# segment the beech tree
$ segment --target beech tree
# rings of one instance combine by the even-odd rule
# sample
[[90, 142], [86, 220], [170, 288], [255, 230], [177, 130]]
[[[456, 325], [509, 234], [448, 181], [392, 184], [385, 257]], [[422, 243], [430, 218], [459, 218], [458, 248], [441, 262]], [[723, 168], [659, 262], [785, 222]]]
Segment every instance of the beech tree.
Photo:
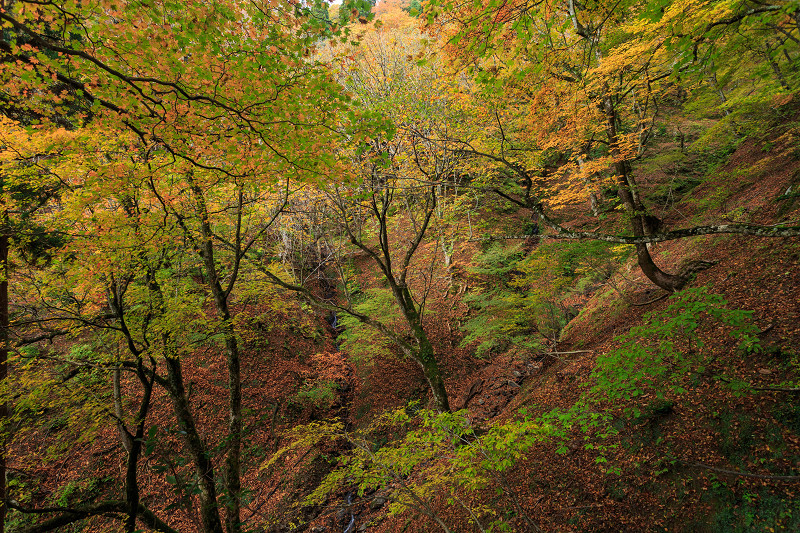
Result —
[[[37, 211], [47, 205], [57, 194], [59, 187], [57, 182], [48, 176], [38, 176], [37, 161], [52, 156], [39, 145], [29, 154], [19, 152], [14, 147], [19, 138], [19, 130], [8, 117], [14, 111], [13, 106], [2, 110], [6, 117], [0, 116], [0, 214], [0, 387], [4, 387], [8, 372], [7, 359], [12, 342], [9, 307], [9, 281], [11, 276], [10, 259], [13, 249], [25, 262], [36, 263], [49, 255], [49, 249], [58, 245], [61, 240], [50, 231], [34, 222]], [[6, 508], [6, 468], [5, 445], [0, 456], [0, 532], [4, 531]], [[0, 424], [4, 425], [9, 414], [7, 403], [3, 402], [0, 408]], [[19, 167], [15, 173], [11, 167]]]
[[[198, 342], [221, 343], [227, 360], [228, 424], [225, 441], [224, 496], [227, 530], [239, 529], [240, 459], [242, 430], [240, 351], [229, 303], [233, 289], [243, 275], [242, 261], [248, 249], [268, 227], [283, 204], [283, 196], [257, 187], [233, 188], [213, 177], [213, 173], [171, 166], [166, 176], [155, 170], [165, 155], [137, 159], [104, 161], [109, 152], [98, 151], [102, 156], [93, 162], [81, 157], [82, 165], [93, 166], [97, 175], [74, 182], [68, 174], [70, 164], [53, 167], [73, 187], [61, 197], [62, 210], [45, 214], [48, 226], [70, 235], [69, 241], [47, 268], [41, 269], [16, 292], [14, 330], [24, 344], [53, 336], [95, 334], [103, 339], [101, 347], [77, 358], [68, 359], [70, 364], [114, 372], [114, 414], [129, 467], [124, 483], [128, 513], [127, 530], [134, 530], [137, 515], [145, 523], [151, 522], [149, 509], [140, 508], [137, 475], [154, 383], [164, 389], [172, 400], [174, 413], [195, 466], [204, 531], [222, 531], [216, 469], [209, 446], [199, 433], [182, 374], [182, 357], [194, 350]], [[131, 373], [141, 383], [140, 407], [132, 417], [122, 415], [124, 402], [119, 396], [119, 369]], [[71, 511], [52, 523], [62, 523], [109, 511], [101, 504], [96, 513], [83, 509]], [[203, 312], [203, 292], [190, 273], [200, 272], [216, 316]], [[34, 366], [27, 376], [14, 377], [14, 383], [35, 382], [42, 366]], [[129, 157], [137, 139], [122, 135], [121, 144]], [[173, 171], [190, 177], [188, 183], [174, 179]], [[27, 385], [7, 391], [13, 399]], [[128, 356], [115, 355], [114, 346], [121, 346]], [[38, 388], [54, 386], [47, 380]], [[28, 360], [16, 358], [18, 366]], [[110, 407], [101, 416], [108, 419]], [[121, 164], [128, 168], [120, 176]]]
[[[800, 227], [769, 228], [743, 224], [720, 224], [666, 231], [643, 200], [633, 166], [647, 148], [662, 91], [681, 76], [690, 81], [692, 71], [707, 72], [732, 35], [743, 32], [765, 38], [764, 33], [781, 34], [780, 44], [787, 57], [797, 38], [796, 7], [789, 2], [758, 3], [744, 1], [684, 3], [678, 2], [588, 2], [544, 0], [537, 2], [493, 4], [474, 6], [431, 1], [427, 17], [450, 36], [447, 47], [452, 57], [487, 89], [492, 98], [507, 100], [510, 111], [504, 121], [498, 114], [496, 127], [486, 132], [497, 140], [481, 144], [465, 143], [461, 151], [484, 157], [517, 177], [522, 187], [515, 190], [496, 188], [506, 199], [531, 210], [548, 231], [545, 238], [591, 238], [634, 245], [641, 270], [653, 283], [670, 292], [682, 288], [686, 278], [662, 271], [654, 262], [646, 244], [695, 235], [727, 233], [775, 237], [800, 235]], [[629, 220], [632, 235], [615, 235], [571, 230], [560, 225], [548, 214], [547, 207], [589, 198], [604, 184], [613, 185]], [[763, 55], [777, 65], [776, 80], [784, 91], [788, 86], [773, 46]], [[608, 179], [598, 179], [606, 169], [612, 170]], [[558, 193], [545, 183], [556, 181]]]
[[[342, 132], [357, 140], [361, 134], [350, 123], [367, 129], [373, 122], [350, 106], [350, 99], [318, 62], [306, 59], [318, 38], [330, 31], [295, 3], [202, 4], [70, 2], [57, 5], [22, 1], [6, 4], [0, 14], [4, 29], [0, 46], [4, 98], [18, 103], [31, 116], [40, 117], [41, 125], [27, 131], [33, 141], [51, 131], [64, 132], [63, 125], [49, 119], [53, 106], [66, 105], [85, 109], [76, 115], [81, 138], [62, 138], [63, 148], [45, 171], [57, 177], [71, 190], [42, 219], [72, 237], [43, 278], [31, 286], [48, 316], [31, 316], [16, 322], [16, 330], [34, 324], [59, 325], [46, 336], [92, 330], [107, 331], [129, 354], [124, 360], [85, 361], [92, 367], [131, 370], [141, 384], [141, 404], [130, 424], [117, 420], [128, 460], [124, 502], [107, 501], [75, 509], [21, 511], [59, 515], [33, 528], [42, 532], [91, 516], [126, 510], [125, 530], [136, 530], [136, 516], [147, 526], [168, 532], [169, 527], [140, 504], [135, 474], [153, 385], [163, 388], [172, 399], [174, 413], [196, 472], [203, 531], [221, 532], [242, 530], [240, 478], [242, 437], [241, 354], [230, 301], [243, 272], [243, 261], [284, 204], [288, 181], [295, 179], [319, 179], [342, 170], [330, 148]], [[182, 377], [181, 358], [193, 333], [185, 328], [200, 311], [186, 268], [198, 268], [215, 313], [206, 326], [221, 343], [227, 365], [227, 422], [223, 494], [219, 494], [218, 474], [207, 443], [199, 436]]]
[[457, 193], [464, 158], [448, 147], [429, 141], [428, 136], [447, 137], [451, 128], [458, 124], [458, 107], [439, 91], [447, 90], [447, 81], [439, 76], [434, 65], [417, 64], [417, 60], [425, 55], [425, 38], [415, 26], [416, 22], [398, 6], [390, 6], [374, 24], [355, 32], [360, 45], [353, 47], [342, 47], [333, 43], [320, 52], [336, 64], [338, 81], [369, 109], [382, 114], [393, 126], [384, 134], [358, 144], [351, 142], [349, 156], [354, 179], [348, 183], [319, 188], [327, 197], [330, 220], [326, 227], [337, 232], [327, 236], [333, 250], [343, 250], [342, 240], [368, 256], [379, 270], [408, 334], [399, 334], [381, 317], [362, 312], [351, 301], [338, 305], [314, 295], [305, 287], [286, 282], [273, 275], [274, 282], [303, 294], [319, 306], [347, 314], [357, 321], [376, 329], [419, 365], [429, 385], [437, 410], [444, 412], [450, 409], [444, 378], [425, 327], [424, 314], [426, 293], [425, 282], [412, 284], [409, 276], [415, 255], [435, 225], [448, 270], [452, 256], [452, 243], [447, 236], [446, 209], [457, 209], [461, 201]]

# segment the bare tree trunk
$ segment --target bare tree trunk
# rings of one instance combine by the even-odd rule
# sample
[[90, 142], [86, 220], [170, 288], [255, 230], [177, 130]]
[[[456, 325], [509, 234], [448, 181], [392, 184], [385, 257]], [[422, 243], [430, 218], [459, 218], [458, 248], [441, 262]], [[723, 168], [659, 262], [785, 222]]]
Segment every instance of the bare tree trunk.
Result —
[[[595, 192], [590, 192], [589, 196], [591, 212], [594, 217], [599, 217], [599, 203]], [[584, 171], [583, 170], [585, 166], [585, 161], [582, 157], [578, 157], [577, 162], [579, 166], [580, 171]], [[584, 177], [582, 181], [583, 181], [586, 186], [589, 187], [590, 181], [588, 177]]]
[[[241, 448], [243, 425], [241, 407], [242, 402], [241, 383], [241, 365], [238, 344], [232, 322], [228, 302], [229, 292], [222, 287], [219, 272], [215, 262], [214, 237], [210, 223], [207, 206], [201, 190], [196, 184], [192, 184], [192, 189], [201, 219], [200, 224], [202, 243], [199, 249], [214, 301], [224, 338], [226, 356], [228, 371], [228, 398], [229, 410], [225, 480], [227, 492], [226, 505], [226, 529], [228, 533], [239, 533], [241, 529]], [[237, 275], [235, 269], [229, 286], [231, 287]], [[240, 238], [240, 230], [237, 226], [237, 246]], [[241, 210], [241, 192], [239, 209]]]
[[[154, 381], [154, 377], [149, 380], [140, 357], [137, 362], [137, 375], [143, 386], [143, 393], [135, 420], [135, 432], [132, 438], [126, 430], [125, 435], [128, 439], [129, 444], [126, 474], [126, 501], [128, 505], [128, 516], [125, 523], [125, 532], [132, 533], [136, 532], [136, 518], [139, 511], [140, 501], [140, 494], [138, 482], [138, 461], [141, 455], [144, 437], [145, 423], [149, 410]], [[155, 376], [155, 368], [153, 368], [153, 376]], [[116, 380], [115, 385], [120, 384]]]
[[724, 92], [722, 87], [719, 85], [716, 73], [714, 69], [714, 65], [713, 60], [710, 64], [711, 72], [709, 78], [713, 86], [717, 92], [720, 98], [721, 102], [723, 106], [723, 111], [726, 116], [730, 115], [730, 110], [725, 106], [728, 100]]
[[168, 354], [165, 358], [168, 375], [169, 390], [175, 413], [194, 464], [198, 482], [201, 519], [204, 533], [224, 533], [218, 507], [214, 470], [209, 456], [209, 452], [199, 435], [189, 405], [183, 380], [180, 360], [174, 354]]
[[[198, 432], [190, 407], [184, 383], [180, 358], [171, 348], [171, 341], [168, 334], [163, 334], [161, 340], [167, 372], [166, 386], [173, 404], [173, 409], [194, 465], [199, 490], [200, 516], [204, 533], [224, 533], [220, 517], [215, 475], [209, 452]], [[163, 313], [163, 295], [161, 289], [152, 273], [147, 282], [158, 312]], [[144, 420], [142, 410], [137, 421], [137, 434], [141, 433], [140, 444], [144, 429]], [[136, 372], [141, 376], [143, 370], [140, 359]], [[155, 376], [155, 368], [152, 375]]]
[[368, 254], [379, 268], [390, 287], [395, 300], [414, 336], [414, 343], [405, 342], [378, 321], [355, 312], [351, 309], [345, 310], [362, 321], [375, 327], [398, 343], [406, 355], [415, 360], [420, 366], [432, 392], [438, 410], [442, 412], [451, 411], [443, 378], [432, 345], [428, 339], [422, 323], [422, 317], [406, 282], [406, 277], [413, 257], [427, 231], [436, 206], [435, 188], [426, 202], [423, 219], [416, 229], [416, 234], [399, 265], [394, 266], [390, 249], [388, 223], [388, 213], [393, 194], [386, 190], [374, 190], [372, 196], [371, 209], [378, 223], [378, 246], [375, 250], [366, 245], [350, 224], [347, 207], [341, 200], [337, 199], [345, 225], [345, 230], [352, 244]]
[[771, 48], [770, 50], [770, 45], [767, 41], [764, 45], [764, 54], [771, 67], [776, 78], [782, 87], [782, 88], [786, 90], [790, 90], [790, 87], [783, 74], [776, 60], [773, 58]]
[[429, 340], [422, 324], [421, 319], [407, 287], [400, 287], [395, 291], [395, 297], [411, 329], [419, 349], [411, 355], [422, 369], [433, 395], [437, 410], [441, 412], [449, 412], [450, 408], [447, 394], [442, 375], [432, 345]]
[[[616, 126], [616, 109], [608, 88], [606, 86], [603, 104], [607, 122], [606, 127], [606, 132], [617, 177], [617, 188], [619, 196], [629, 217], [633, 232], [635, 236], [643, 236], [652, 232], [643, 206], [637, 194], [634, 178], [631, 176], [629, 163], [624, 157], [621, 152]], [[646, 244], [635, 244], [638, 263], [645, 276], [658, 286], [670, 292], [678, 290], [685, 285], [687, 279], [663, 272], [655, 263]]]
[[113, 370], [113, 386], [114, 412], [117, 419], [117, 426], [121, 443], [127, 454], [130, 454], [133, 446], [131, 437], [124, 425], [123, 420], [123, 412], [121, 392], [121, 370], [119, 367]]

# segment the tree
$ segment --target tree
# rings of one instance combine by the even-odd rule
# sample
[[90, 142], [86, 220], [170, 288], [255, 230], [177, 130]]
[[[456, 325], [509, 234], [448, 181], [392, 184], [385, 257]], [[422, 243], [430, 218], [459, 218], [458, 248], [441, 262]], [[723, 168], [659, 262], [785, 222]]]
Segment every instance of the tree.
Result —
[[[433, 66], [418, 65], [413, 58], [425, 55], [423, 37], [406, 13], [396, 6], [386, 10], [378, 21], [357, 33], [358, 47], [337, 50], [334, 45], [321, 52], [339, 62], [339, 81], [371, 110], [383, 114], [393, 127], [385, 134], [352, 146], [349, 156], [358, 180], [354, 183], [319, 188], [327, 197], [329, 223], [315, 231], [339, 231], [327, 237], [329, 251], [342, 250], [340, 238], [368, 256], [377, 267], [408, 332], [408, 338], [394, 332], [387, 322], [349, 302], [344, 305], [335, 305], [313, 294], [305, 287], [288, 283], [272, 275], [273, 280], [284, 287], [303, 293], [316, 304], [333, 311], [346, 313], [357, 321], [376, 329], [419, 364], [431, 390], [437, 410], [445, 412], [450, 410], [444, 379], [425, 327], [424, 316], [427, 288], [411, 283], [409, 275], [415, 255], [436, 221], [446, 231], [446, 205], [457, 206], [462, 202], [458, 195], [463, 158], [451, 150], [428, 141], [426, 135], [437, 134], [446, 137], [452, 124], [457, 124], [457, 107], [433, 91], [446, 87]], [[439, 234], [448, 270], [452, 256], [452, 243], [443, 231]]]
[[[685, 6], [678, 2], [645, 3], [542, 1], [517, 5], [463, 6], [448, 2], [432, 2], [428, 14], [429, 22], [439, 18], [439, 24], [450, 36], [448, 47], [453, 57], [495, 97], [507, 97], [512, 116], [504, 125], [498, 113], [497, 127], [486, 132], [496, 138], [480, 146], [465, 142], [462, 151], [487, 158], [518, 177], [521, 188], [496, 190], [507, 199], [531, 210], [550, 231], [545, 238], [592, 238], [635, 245], [640, 269], [654, 283], [670, 292], [682, 288], [686, 278], [664, 272], [654, 263], [647, 244], [695, 235], [726, 233], [779, 237], [800, 235], [800, 228], [769, 228], [743, 224], [720, 224], [665, 232], [642, 198], [632, 165], [644, 154], [657, 111], [657, 100], [669, 84], [695, 70], [704, 71], [724, 48], [730, 31], [763, 32], [765, 27], [782, 35], [780, 47], [790, 46], [796, 37], [795, 7], [790, 3], [703, 2]], [[545, 205], [591, 197], [597, 186], [597, 173], [604, 168], [611, 169], [610, 179], [624, 208], [633, 236], [574, 231], [560, 225], [545, 211]], [[559, 192], [552, 191], [545, 181], [555, 182]], [[766, 57], [776, 57], [767, 48]]]
[[[399, 169], [385, 169], [381, 161], [397, 144], [375, 141], [383, 152], [375, 155], [378, 162], [365, 162], [371, 174], [356, 187], [334, 186], [325, 190], [328, 220], [325, 224], [314, 228], [318, 239], [326, 240], [328, 254], [320, 254], [314, 270], [319, 273], [330, 256], [342, 262], [343, 243], [348, 243], [368, 256], [379, 270], [381, 277], [388, 286], [394, 303], [408, 330], [408, 336], [396, 332], [387, 321], [387, 312], [366, 313], [351, 301], [340, 304], [330, 301], [329, 297], [316, 295], [308, 287], [285, 281], [275, 274], [264, 270], [273, 282], [287, 289], [301, 293], [315, 305], [337, 313], [345, 313], [359, 322], [376, 329], [419, 365], [431, 390], [437, 409], [443, 412], [451, 410], [442, 373], [424, 325], [424, 299], [417, 298], [409, 277], [413, 259], [429, 230], [436, 207], [436, 188], [414, 184], [413, 180], [397, 178], [395, 174]], [[394, 210], [402, 210], [402, 215], [393, 215]], [[402, 238], [398, 229], [405, 226]]]
[[[58, 209], [50, 209], [43, 221], [54, 226], [62, 216], [72, 220], [59, 227], [73, 238], [63, 250], [40, 288], [67, 278], [75, 284], [41, 294], [48, 317], [29, 317], [28, 323], [63, 324], [53, 335], [79, 330], [107, 331], [129, 351], [124, 361], [90, 361], [88, 365], [134, 371], [142, 386], [142, 403], [131, 430], [119, 424], [129, 458], [126, 485], [127, 531], [135, 530], [135, 514], [153, 528], [152, 513], [141, 506], [135, 476], [153, 384], [167, 390], [196, 471], [204, 531], [222, 531], [221, 507], [228, 533], [240, 531], [240, 459], [242, 440], [240, 353], [230, 300], [243, 271], [243, 261], [277, 214], [260, 206], [265, 199], [282, 207], [290, 179], [317, 179], [340, 167], [329, 147], [341, 131], [358, 138], [353, 123], [372, 124], [359, 113], [349, 109], [350, 100], [317, 62], [306, 59], [318, 37], [330, 31], [295, 4], [237, 3], [187, 6], [87, 3], [44, 5], [20, 1], [0, 12], [4, 27], [0, 70], [5, 100], [26, 106], [26, 113], [43, 121], [33, 137], [49, 130], [62, 131], [59, 121], [48, 121], [50, 108], [60, 103], [86, 109], [77, 115], [83, 139], [72, 143], [48, 169], [71, 189]], [[164, 290], [171, 282], [164, 274], [175, 270], [186, 283], [187, 265], [200, 270], [216, 315], [208, 327], [220, 337], [227, 364], [228, 423], [225, 445], [224, 494], [217, 494], [217, 479], [207, 444], [200, 438], [187, 398], [180, 358], [191, 336], [180, 322], [191, 300], [191, 282]], [[67, 511], [38, 527], [40, 531], [120, 507], [114, 502]], [[103, 260], [84, 255], [89, 249]], [[163, 363], [166, 376], [156, 371]]]
[[[59, 238], [33, 222], [36, 212], [57, 195], [58, 184], [48, 176], [39, 176], [37, 170], [37, 160], [52, 157], [51, 153], [38, 147], [29, 154], [22, 154], [14, 149], [15, 140], [19, 140], [19, 130], [7, 116], [17, 109], [7, 107], [2, 109], [4, 116], [0, 115], [0, 206], [0, 292], [0, 385], [6, 380], [8, 371], [7, 360], [11, 344], [9, 324], [9, 280], [11, 273], [9, 266], [9, 254], [12, 247], [22, 254], [24, 261], [37, 262], [48, 255], [48, 249], [59, 244]], [[5, 457], [4, 452], [0, 457], [0, 533], [4, 530], [6, 507], [6, 486]], [[0, 405], [0, 419], [6, 419], [9, 413], [7, 403]], [[21, 166], [21, 172], [14, 172], [13, 167]]]

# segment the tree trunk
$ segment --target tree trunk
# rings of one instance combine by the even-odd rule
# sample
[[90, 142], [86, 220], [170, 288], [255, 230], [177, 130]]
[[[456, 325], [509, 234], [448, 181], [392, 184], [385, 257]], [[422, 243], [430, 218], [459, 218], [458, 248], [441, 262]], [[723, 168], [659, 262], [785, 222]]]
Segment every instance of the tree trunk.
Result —
[[[202, 243], [199, 249], [208, 281], [208, 285], [212, 293], [218, 318], [222, 321], [221, 328], [223, 333], [228, 371], [228, 396], [229, 410], [225, 480], [227, 493], [226, 504], [226, 528], [228, 533], [239, 533], [241, 529], [241, 448], [243, 425], [241, 407], [242, 402], [241, 387], [241, 366], [237, 340], [231, 319], [231, 315], [228, 303], [228, 292], [223, 289], [215, 260], [214, 238], [204, 197], [199, 187], [193, 183], [192, 189], [201, 219], [200, 224]], [[236, 278], [236, 268], [231, 275], [231, 288]], [[240, 234], [237, 227], [237, 245]]]
[[241, 462], [240, 457], [243, 426], [241, 407], [242, 402], [240, 360], [237, 342], [232, 329], [229, 317], [226, 321], [227, 327], [225, 338], [228, 366], [229, 402], [229, 449], [226, 459], [226, 483], [229, 500], [227, 505], [226, 524], [229, 533], [237, 533], [241, 531]]
[[[622, 154], [616, 127], [616, 112], [614, 102], [606, 85], [604, 100], [604, 110], [606, 114], [606, 132], [611, 155], [614, 159], [614, 167], [617, 178], [617, 186], [618, 194], [629, 217], [634, 235], [638, 237], [651, 232], [649, 228], [645, 210], [636, 192], [635, 183], [630, 171], [629, 163]], [[663, 272], [655, 263], [646, 244], [636, 244], [637, 260], [644, 275], [659, 287], [671, 292], [681, 289], [687, 280], [681, 277]]]
[[[594, 217], [599, 217], [599, 203], [595, 192], [590, 192], [589, 196], [591, 212]], [[585, 161], [582, 157], [578, 157], [577, 160], [578, 165], [581, 172], [584, 170], [585, 165]], [[590, 185], [590, 181], [588, 177], [584, 177], [582, 181], [588, 189]], [[588, 158], [588, 146], [586, 150]]]
[[135, 533], [136, 529], [136, 518], [139, 512], [140, 500], [140, 492], [138, 484], [138, 461], [141, 455], [146, 418], [149, 411], [153, 385], [153, 379], [148, 381], [141, 358], [137, 362], [137, 374], [144, 389], [135, 421], [136, 429], [132, 439], [128, 439], [129, 444], [126, 477], [126, 501], [128, 505], [128, 516], [125, 522], [125, 533]]
[[198, 481], [201, 519], [204, 533], [223, 533], [223, 529], [219, 514], [214, 472], [208, 451], [199, 435], [192, 415], [190, 410], [183, 380], [180, 360], [171, 354], [165, 357], [168, 374], [169, 388], [175, 414], [181, 429], [184, 433], [184, 438], [194, 463]]
[[436, 407], [439, 412], [449, 412], [450, 408], [446, 390], [440, 369], [433, 350], [432, 346], [425, 336], [424, 343], [420, 346], [420, 350], [415, 358], [422, 368], [425, 377], [433, 394]]
[[396, 287], [395, 296], [411, 329], [415, 339], [418, 349], [410, 355], [420, 366], [432, 392], [437, 410], [441, 412], [449, 412], [450, 408], [447, 394], [443, 379], [433, 348], [421, 323], [421, 319], [407, 287]]
[[764, 54], [771, 67], [776, 78], [780, 84], [782, 88], [788, 91], [790, 87], [785, 78], [777, 62], [773, 57], [771, 52], [770, 43], [766, 42], [764, 45]]
[[113, 372], [113, 386], [114, 412], [117, 419], [117, 427], [121, 443], [127, 454], [130, 454], [133, 446], [132, 440], [124, 425], [123, 420], [124, 415], [123, 410], [121, 392], [121, 370], [118, 366]]

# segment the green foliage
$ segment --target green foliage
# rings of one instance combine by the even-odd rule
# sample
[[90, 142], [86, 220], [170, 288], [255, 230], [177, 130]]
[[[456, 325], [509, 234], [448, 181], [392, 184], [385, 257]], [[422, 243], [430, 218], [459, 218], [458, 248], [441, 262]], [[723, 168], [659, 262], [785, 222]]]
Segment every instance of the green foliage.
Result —
[[93, 478], [81, 481], [71, 481], [61, 487], [50, 496], [53, 503], [63, 507], [68, 507], [75, 502], [86, 498], [87, 495], [97, 491], [100, 484], [100, 480]]
[[800, 529], [800, 503], [790, 493], [765, 487], [759, 490], [747, 490], [719, 481], [714, 481], [711, 490], [703, 498], [711, 504], [713, 509], [707, 530], [713, 533], [736, 533], [794, 531]]
[[[361, 322], [356, 318], [343, 312], [339, 317], [339, 321], [344, 331], [339, 337], [342, 349], [351, 355], [358, 362], [369, 363], [375, 356], [390, 357], [392, 353], [390, 349], [391, 344], [385, 336], [374, 328]], [[357, 299], [353, 306], [354, 310], [366, 316], [376, 317], [384, 324], [397, 329], [401, 316], [398, 307], [390, 290], [378, 288], [364, 290], [353, 296]]]
[[474, 311], [472, 316], [463, 327], [467, 334], [462, 344], [477, 342], [476, 353], [481, 357], [496, 351], [501, 351], [512, 345], [531, 352], [541, 349], [545, 343], [557, 341], [560, 332], [572, 317], [571, 311], [561, 302], [570, 291], [585, 292], [596, 282], [609, 277], [613, 264], [628, 250], [597, 241], [580, 242], [542, 242], [527, 257], [519, 246], [505, 247], [495, 242], [483, 253], [476, 255], [470, 273], [480, 278], [477, 290], [464, 298]]
[[344, 25], [357, 20], [362, 20], [365, 22], [373, 18], [372, 9], [376, 5], [376, 0], [345, 0], [339, 7], [339, 23]]
[[[585, 447], [601, 451], [598, 462], [606, 462], [601, 453], [608, 448], [601, 442], [609, 436], [618, 433], [620, 427], [614, 423], [620, 413], [638, 423], [660, 416], [665, 409], [671, 409], [676, 398], [704, 382], [718, 381], [736, 394], [745, 394], [750, 388], [748, 384], [726, 374], [726, 369], [715, 365], [714, 352], [719, 346], [709, 346], [702, 339], [701, 333], [711, 329], [722, 330], [736, 340], [739, 350], [744, 353], [759, 352], [758, 329], [752, 321], [752, 312], [727, 308], [727, 303], [720, 295], [709, 293], [706, 287], [687, 289], [670, 297], [670, 304], [665, 311], [645, 314], [644, 323], [615, 338], [621, 345], [616, 349], [597, 357], [595, 368], [585, 385], [587, 389], [573, 406], [566, 410], [557, 409], [543, 415], [540, 420], [554, 428], [552, 433], [563, 442], [558, 452], [567, 453], [566, 442], [571, 438], [573, 427], [584, 433]], [[645, 395], [652, 399], [643, 405], [640, 399]]]
[[336, 402], [339, 386], [334, 380], [313, 380], [303, 384], [301, 388], [295, 396], [295, 401], [302, 406], [310, 406], [325, 409], [329, 408]]
[[[107, 478], [89, 478], [84, 480], [72, 480], [52, 490], [47, 500], [52, 505], [62, 507], [69, 507], [93, 498], [100, 494], [108, 480]], [[8, 489], [17, 503], [28, 506], [37, 494], [41, 494], [41, 486], [33, 480], [21, 473], [9, 474]], [[5, 523], [7, 530], [14, 531], [22, 530], [33, 526], [36, 520], [36, 515], [15, 511], [10, 508]], [[77, 533], [85, 530], [85, 524], [78, 522], [72, 525], [63, 527], [59, 530]]]
[[[304, 429], [295, 429], [299, 442], [311, 442], [325, 432], [327, 438], [346, 438], [352, 446], [351, 453], [341, 458], [338, 466], [305, 501], [309, 504], [321, 504], [341, 486], [354, 484], [360, 497], [367, 491], [393, 488], [390, 494], [390, 513], [394, 514], [409, 509], [430, 517], [434, 514], [432, 500], [437, 494], [446, 493], [451, 505], [459, 504], [466, 508], [473, 521], [485, 518], [501, 529], [505, 518], [500, 509], [480, 504], [471, 506], [464, 501], [467, 494], [494, 485], [501, 496], [513, 496], [504, 475], [530, 448], [548, 436], [551, 429], [521, 412], [522, 419], [498, 422], [481, 435], [475, 431], [464, 411], [453, 413], [438, 413], [412, 407], [385, 413], [367, 428], [355, 433], [342, 432], [341, 425], [333, 424], [323, 427], [317, 422]], [[404, 436], [381, 446], [375, 444], [375, 435], [399, 434]]]
[[[604, 401], [632, 400], [648, 392], [663, 400], [667, 395], [684, 394], [688, 388], [708, 379], [731, 381], [723, 369], [714, 367], [713, 346], [707, 346], [699, 334], [700, 330], [715, 327], [724, 328], [729, 336], [737, 339], [739, 349], [748, 352], [759, 351], [758, 330], [752, 320], [752, 312], [726, 308], [727, 302], [719, 295], [709, 293], [705, 287], [687, 289], [671, 297], [669, 306], [664, 312], [647, 314], [643, 325], [632, 328], [625, 334], [615, 339], [623, 345], [599, 357], [592, 378], [591, 396]], [[641, 412], [634, 407], [634, 415], [638, 416]], [[738, 385], [735, 381], [730, 384], [733, 389]]]
[[95, 347], [87, 344], [75, 344], [64, 361], [57, 365], [44, 358], [37, 358], [38, 350], [32, 347], [8, 359], [13, 372], [0, 385], [0, 400], [14, 405], [14, 408], [2, 422], [2, 434], [10, 433], [6, 438], [17, 438], [29, 431], [36, 432], [37, 428], [46, 427], [49, 433], [59, 433], [61, 437], [51, 442], [42, 456], [42, 461], [58, 460], [74, 446], [75, 442], [91, 442], [107, 421], [108, 403], [111, 395], [110, 376], [108, 371], [82, 365], [85, 360], [103, 361], [103, 357], [97, 356]]
[[318, 445], [322, 442], [333, 442], [341, 436], [344, 432], [344, 426], [343, 422], [326, 420], [327, 421], [316, 421], [300, 426], [293, 427], [283, 435], [288, 439], [288, 444], [281, 448], [266, 461], [261, 464], [260, 470], [267, 470], [271, 469], [285, 459], [289, 455], [300, 450]]
[[407, 7], [403, 8], [405, 12], [406, 11], [413, 17], [419, 17], [423, 14], [424, 8], [420, 0], [411, 0]]
[[[511, 282], [517, 274], [522, 274], [516, 269], [524, 255], [518, 246], [507, 248], [497, 243], [493, 243], [486, 251], [473, 257], [473, 265], [469, 270], [471, 274], [481, 276], [486, 280], [477, 291], [467, 295], [464, 300], [476, 312], [462, 327], [467, 333], [461, 345], [467, 345], [477, 341], [476, 354], [481, 357], [487, 356], [495, 351], [503, 351], [513, 340], [519, 339], [523, 346], [533, 350], [540, 345], [536, 342], [529, 340], [527, 334], [531, 331], [527, 324], [520, 319], [522, 303], [522, 299], [511, 287]], [[518, 339], [523, 333], [526, 338]]]

